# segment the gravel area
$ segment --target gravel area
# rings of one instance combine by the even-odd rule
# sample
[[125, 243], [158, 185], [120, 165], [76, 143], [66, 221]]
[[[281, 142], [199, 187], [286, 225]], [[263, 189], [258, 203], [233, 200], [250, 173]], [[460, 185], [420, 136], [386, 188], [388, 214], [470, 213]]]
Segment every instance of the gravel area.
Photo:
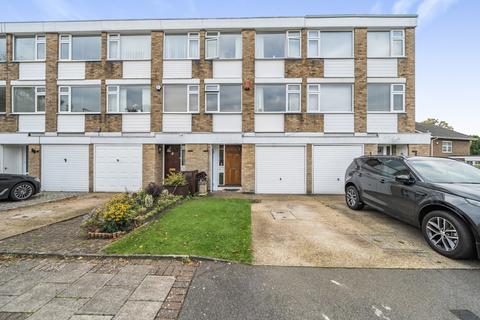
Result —
[[42, 192], [32, 196], [29, 200], [23, 201], [18, 201], [0, 200], [0, 211], [2, 211], [31, 206], [48, 202], [61, 200], [74, 197], [85, 194], [86, 193], [72, 192]]

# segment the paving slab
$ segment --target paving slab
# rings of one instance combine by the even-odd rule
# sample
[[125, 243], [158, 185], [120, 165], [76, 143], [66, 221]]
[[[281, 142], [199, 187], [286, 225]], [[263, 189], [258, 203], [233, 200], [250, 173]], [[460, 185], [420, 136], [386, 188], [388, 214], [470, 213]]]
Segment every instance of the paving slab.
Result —
[[67, 320], [71, 318], [74, 314], [88, 299], [80, 299], [58, 298], [54, 298], [31, 316], [29, 319], [32, 320], [42, 320], [46, 319], [51, 320]]
[[96, 292], [102, 288], [114, 275], [110, 274], [86, 273], [79, 279], [65, 290], [58, 295], [61, 297], [84, 298], [89, 298], [94, 296]]
[[82, 276], [91, 269], [92, 269], [93, 265], [86, 263], [66, 263], [61, 265], [60, 269], [55, 272], [45, 279], [44, 278], [44, 282], [63, 283], [72, 283], [79, 279]]
[[127, 265], [119, 271], [106, 285], [113, 286], [138, 286], [142, 282], [146, 275], [155, 271], [153, 266], [147, 265]]
[[165, 300], [173, 285], [175, 281], [175, 277], [169, 276], [158, 276], [148, 275], [137, 288], [134, 292], [129, 299], [130, 300], [158, 301], [165, 301]]
[[0, 295], [20, 295], [30, 289], [36, 285], [44, 278], [49, 274], [42, 271], [32, 271], [27, 273], [23, 273], [9, 281], [0, 287]]
[[28, 318], [31, 314], [29, 313], [18, 313], [4, 312], [0, 312], [0, 320], [23, 320]]
[[114, 320], [153, 320], [162, 306], [162, 302], [154, 301], [127, 301], [123, 306], [118, 313], [114, 318]]
[[17, 297], [4, 306], [0, 311], [11, 312], [35, 312], [52, 299], [61, 291], [65, 289], [68, 286], [65, 284], [58, 284], [40, 283], [27, 292]]
[[68, 320], [110, 320], [114, 317], [110, 316], [92, 315], [74, 315]]
[[127, 300], [131, 294], [133, 290], [129, 288], [122, 287], [116, 286], [105, 286], [100, 290], [79, 310], [78, 314], [86, 314], [109, 315], [115, 315], [119, 311], [122, 306]]
[[0, 308], [7, 304], [8, 303], [15, 298], [17, 297], [15, 296], [0, 296]]

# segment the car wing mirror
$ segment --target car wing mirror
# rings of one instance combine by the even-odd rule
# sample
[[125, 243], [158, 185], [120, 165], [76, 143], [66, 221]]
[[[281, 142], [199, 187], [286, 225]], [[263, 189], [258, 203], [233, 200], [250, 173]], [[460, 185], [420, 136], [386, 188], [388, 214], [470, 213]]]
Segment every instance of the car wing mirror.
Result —
[[395, 180], [406, 185], [411, 185], [415, 183], [415, 179], [411, 176], [409, 175], [399, 175], [395, 177]]

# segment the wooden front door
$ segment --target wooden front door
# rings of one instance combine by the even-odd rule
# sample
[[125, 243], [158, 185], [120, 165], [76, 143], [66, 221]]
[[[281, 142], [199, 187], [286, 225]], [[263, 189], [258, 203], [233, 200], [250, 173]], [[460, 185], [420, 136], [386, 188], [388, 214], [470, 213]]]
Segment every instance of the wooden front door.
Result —
[[225, 145], [225, 185], [241, 185], [241, 153], [242, 149], [241, 145]]
[[171, 171], [180, 172], [181, 170], [180, 157], [180, 145], [165, 145], [165, 149], [164, 170], [164, 177], [167, 177], [170, 172]]

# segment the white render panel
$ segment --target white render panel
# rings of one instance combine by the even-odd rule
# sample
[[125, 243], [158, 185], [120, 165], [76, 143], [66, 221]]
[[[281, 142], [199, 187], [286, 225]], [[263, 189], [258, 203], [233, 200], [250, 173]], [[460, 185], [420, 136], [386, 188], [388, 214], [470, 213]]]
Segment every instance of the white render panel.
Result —
[[65, 132], [66, 133], [80, 133], [85, 131], [85, 115], [81, 114], [58, 114], [57, 119], [57, 131], [61, 133]]
[[88, 192], [89, 188], [89, 150], [88, 145], [42, 145], [41, 156], [41, 165], [42, 189], [46, 191], [67, 191]]
[[241, 60], [227, 61], [218, 60], [214, 60], [213, 63], [213, 78], [242, 78], [242, 62]]
[[192, 115], [188, 113], [183, 114], [179, 113], [175, 114], [175, 113], [169, 114], [171, 113], [163, 113], [163, 132], [191, 132], [192, 128]]
[[285, 118], [284, 114], [255, 114], [254, 122], [255, 132], [284, 132], [284, 118]]
[[354, 132], [354, 114], [332, 114], [326, 113], [328, 114], [324, 114], [324, 133], [350, 133]]
[[95, 191], [113, 192], [138, 191], [142, 186], [142, 144], [98, 144], [95, 145], [94, 168], [94, 187]]
[[257, 146], [255, 158], [255, 177], [256, 193], [277, 194], [302, 194], [306, 193], [305, 178], [306, 174], [305, 165], [305, 146]]
[[150, 132], [150, 113], [128, 113], [122, 115], [122, 132]]
[[175, 79], [180, 78], [185, 78], [189, 79], [192, 78], [192, 60], [163, 60], [163, 78], [171, 78]]
[[346, 170], [354, 158], [361, 156], [363, 153], [363, 149], [362, 145], [321, 145], [317, 146], [313, 146], [312, 154], [313, 158], [312, 162], [313, 174], [313, 193], [318, 194], [343, 194], [344, 192], [345, 174]]
[[45, 63], [41, 62], [39, 63], [21, 62], [23, 63], [19, 63], [19, 79], [22, 80], [44, 80], [46, 77], [46, 67]]
[[284, 60], [255, 60], [255, 78], [284, 78], [285, 76], [284, 67], [285, 63]]
[[324, 77], [343, 77], [350, 78], [354, 77], [354, 59], [324, 59]]
[[139, 78], [150, 79], [151, 77], [151, 62], [149, 61], [125, 61], [124, 60], [122, 70], [123, 68], [123, 78]]
[[398, 115], [395, 113], [367, 113], [367, 133], [394, 133], [398, 132]]
[[60, 80], [81, 79], [85, 79], [85, 62], [59, 62], [58, 65], [58, 79]]
[[242, 132], [242, 114], [213, 114], [213, 132]]
[[367, 59], [367, 77], [398, 77], [398, 73], [397, 68], [398, 64], [397, 59]]
[[45, 114], [20, 114], [18, 117], [18, 131], [21, 132], [31, 132], [36, 133], [45, 132]]

